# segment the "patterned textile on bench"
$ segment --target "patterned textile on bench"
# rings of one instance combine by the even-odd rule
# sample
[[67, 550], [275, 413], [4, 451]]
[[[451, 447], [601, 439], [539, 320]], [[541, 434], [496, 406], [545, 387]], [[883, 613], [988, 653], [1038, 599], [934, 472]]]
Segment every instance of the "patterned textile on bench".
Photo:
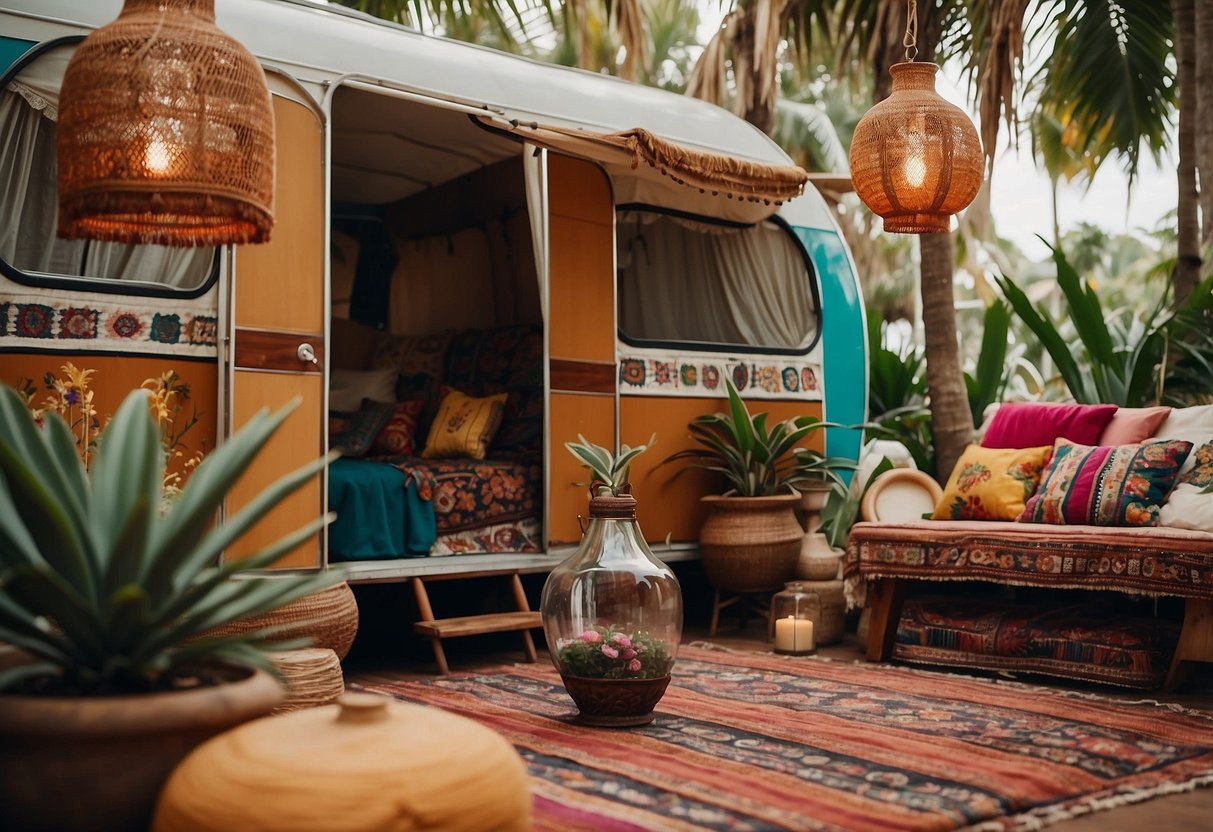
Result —
[[978, 580], [1007, 585], [1118, 591], [1154, 595], [1213, 599], [1213, 535], [1203, 532], [1161, 527], [1111, 527], [1048, 525], [1011, 522], [916, 521], [905, 523], [857, 523], [851, 532], [844, 569], [850, 601], [862, 605], [864, 581], [876, 578], [904, 578], [929, 581]]
[[1043, 674], [1091, 682], [1146, 689], [1161, 687], [1168, 669], [1180, 629], [1179, 622], [1159, 618], [1127, 615], [1122, 604], [1096, 601], [1056, 606], [941, 597], [910, 600], [903, 606], [892, 658], [912, 663]]

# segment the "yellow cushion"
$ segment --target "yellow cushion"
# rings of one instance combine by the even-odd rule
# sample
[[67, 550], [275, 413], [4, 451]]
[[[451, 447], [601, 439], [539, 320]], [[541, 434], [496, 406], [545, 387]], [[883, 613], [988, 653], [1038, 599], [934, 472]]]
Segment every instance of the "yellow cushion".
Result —
[[458, 391], [450, 391], [444, 398], [431, 425], [422, 457], [427, 458], [465, 457], [478, 460], [484, 459], [489, 445], [500, 424], [507, 396], [505, 392], [482, 398], [474, 398]]
[[935, 509], [932, 519], [1016, 520], [1023, 511], [1026, 503], [1038, 486], [1043, 466], [1052, 449], [1051, 445], [1022, 449], [985, 448], [977, 445], [970, 445], [959, 460]]

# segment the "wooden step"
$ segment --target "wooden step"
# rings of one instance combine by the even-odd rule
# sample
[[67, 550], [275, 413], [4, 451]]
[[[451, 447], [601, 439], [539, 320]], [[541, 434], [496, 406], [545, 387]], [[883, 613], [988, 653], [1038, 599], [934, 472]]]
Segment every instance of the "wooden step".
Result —
[[540, 611], [513, 611], [506, 612], [458, 617], [415, 622], [414, 629], [415, 633], [431, 638], [446, 638], [502, 632], [509, 632], [543, 627]]

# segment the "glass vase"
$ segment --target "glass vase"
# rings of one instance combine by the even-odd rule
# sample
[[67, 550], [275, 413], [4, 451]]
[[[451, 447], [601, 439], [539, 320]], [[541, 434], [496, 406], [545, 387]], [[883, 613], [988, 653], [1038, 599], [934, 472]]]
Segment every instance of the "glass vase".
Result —
[[552, 570], [545, 584], [540, 605], [548, 649], [567, 691], [579, 708], [578, 721], [586, 724], [618, 727], [647, 724], [653, 719], [653, 709], [667, 688], [682, 633], [682, 599], [679, 583], [673, 572], [650, 551], [635, 519], [636, 501], [630, 494], [612, 495], [606, 492], [590, 499], [588, 524], [576, 551]]

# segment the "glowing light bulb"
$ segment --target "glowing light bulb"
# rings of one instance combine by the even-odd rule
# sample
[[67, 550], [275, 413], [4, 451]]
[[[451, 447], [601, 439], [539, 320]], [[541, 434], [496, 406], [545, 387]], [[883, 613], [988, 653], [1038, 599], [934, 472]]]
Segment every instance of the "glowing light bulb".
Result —
[[144, 166], [150, 173], [161, 175], [167, 173], [172, 161], [168, 145], [162, 140], [158, 138], [151, 140], [147, 146], [144, 157]]

